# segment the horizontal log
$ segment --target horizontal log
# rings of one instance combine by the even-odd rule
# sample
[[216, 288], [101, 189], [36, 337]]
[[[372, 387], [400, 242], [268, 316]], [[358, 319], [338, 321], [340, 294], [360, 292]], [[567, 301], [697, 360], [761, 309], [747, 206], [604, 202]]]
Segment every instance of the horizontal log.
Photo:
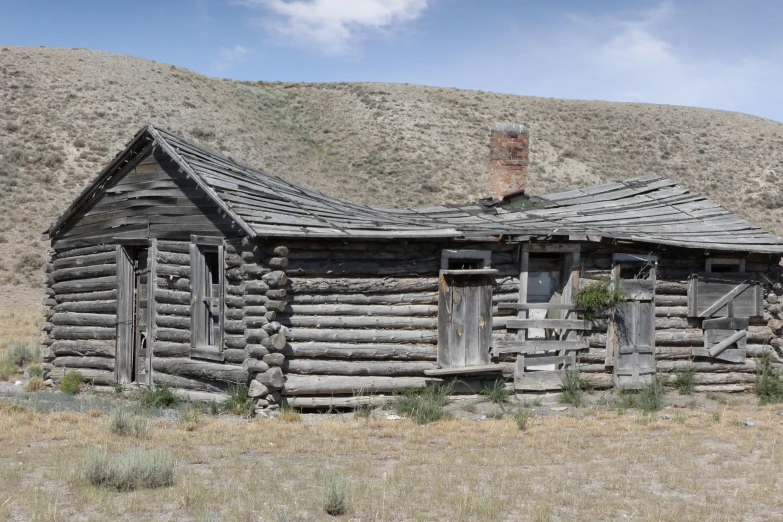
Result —
[[580, 373], [580, 379], [588, 385], [592, 389], [596, 390], [609, 389], [614, 387], [613, 378], [612, 373]]
[[684, 318], [688, 316], [688, 311], [687, 306], [655, 306], [655, 317], [680, 317]]
[[681, 329], [688, 328], [694, 326], [698, 326], [698, 324], [694, 323], [686, 318], [680, 317], [657, 317], [655, 320], [655, 327], [657, 330], [672, 329]]
[[57, 294], [92, 292], [107, 290], [114, 290], [117, 286], [117, 280], [116, 276], [109, 276], [107, 277], [101, 277], [90, 279], [84, 279], [69, 281], [64, 281], [53, 284], [52, 287]]
[[110, 300], [116, 301], [117, 296], [117, 292], [116, 288], [111, 290], [105, 291], [78, 293], [63, 293], [55, 294], [55, 298], [58, 303], [73, 302], [95, 301]]
[[54, 312], [81, 312], [104, 313], [112, 313], [116, 311], [116, 300], [102, 300], [100, 301], [90, 301], [64, 302], [54, 306]]
[[209, 404], [222, 404], [229, 400], [230, 396], [226, 393], [218, 393], [206, 392], [198, 390], [193, 390], [173, 388], [172, 392], [183, 400], [189, 402], [199, 402]]
[[439, 380], [423, 377], [367, 377], [345, 376], [326, 376], [287, 375], [281, 394], [285, 396], [310, 395], [353, 394], [367, 394], [388, 393], [408, 389], [419, 389], [424, 388], [429, 384], [439, 382]]
[[288, 275], [284, 271], [276, 270], [262, 276], [262, 280], [264, 281], [272, 287], [281, 287], [286, 285], [288, 281]]
[[188, 241], [168, 241], [158, 240], [157, 245], [157, 250], [160, 252], [178, 253], [185, 254], [189, 254], [190, 242]]
[[[191, 379], [177, 375], [171, 375], [158, 370], [153, 372], [152, 376], [153, 382], [156, 386], [166, 386], [170, 388], [175, 388], [193, 390], [198, 390], [212, 392], [221, 392], [225, 391], [225, 386], [223, 383], [215, 383], [208, 381], [196, 379]], [[218, 385], [223, 384], [223, 386]]]
[[153, 347], [153, 352], [154, 356], [165, 357], [181, 357], [188, 356], [190, 353], [191, 347], [189, 343], [168, 342], [159, 340], [155, 340]]
[[303, 304], [289, 303], [283, 313], [303, 315], [347, 315], [370, 316], [433, 316], [437, 314], [437, 305], [367, 305], [345, 304]]
[[99, 341], [73, 341], [59, 340], [52, 343], [49, 348], [55, 356], [78, 356], [82, 357], [101, 356], [108, 356], [113, 357], [115, 354], [115, 341], [109, 341], [105, 340]]
[[755, 374], [757, 366], [755, 360], [751, 359], [747, 359], [744, 363], [737, 364], [714, 362], [704, 362], [680, 361], [676, 360], [672, 361], [660, 361], [656, 362], [656, 367], [659, 372], [677, 372], [690, 370], [697, 373], [715, 373], [736, 372], [751, 373]]
[[96, 265], [81, 267], [60, 269], [56, 270], [52, 273], [53, 281], [58, 282], [77, 280], [81, 280], [93, 278], [97, 278], [116, 275], [116, 264], [104, 264], [102, 265]]
[[68, 369], [63, 367], [59, 367], [50, 371], [47, 377], [58, 383], [61, 382], [64, 375], [67, 371], [73, 371], [79, 374], [85, 383], [110, 386], [114, 386], [116, 383], [115, 375], [113, 371], [93, 369], [83, 368]]
[[225, 362], [235, 364], [242, 364], [246, 360], [248, 356], [247, 352], [243, 349], [231, 349], [225, 348], [223, 352]]
[[271, 300], [264, 295], [252, 295], [248, 294], [243, 296], [243, 301], [245, 306], [262, 306]]
[[[754, 383], [756, 379], [755, 373], [747, 373], [730, 372], [726, 373], [698, 373], [694, 374], [694, 382], [698, 385], [712, 385], [735, 384], [741, 384]], [[675, 384], [677, 377], [677, 373], [660, 374], [659, 377], [665, 384]]]
[[186, 266], [189, 267], [191, 262], [189, 253], [179, 253], [163, 251], [162, 252], [159, 247], [156, 257], [157, 261], [162, 264]]
[[261, 373], [265, 372], [269, 369], [269, 365], [264, 361], [253, 358], [248, 358], [243, 361], [242, 366], [244, 369], [250, 373]]
[[335, 330], [318, 328], [314, 329], [294, 328], [288, 332], [287, 337], [289, 341], [326, 341], [349, 342], [398, 342], [433, 343], [437, 341], [437, 331], [429, 330]]
[[248, 343], [247, 339], [243, 335], [242, 337], [230, 336], [226, 336], [224, 339], [224, 347], [231, 349], [237, 349], [241, 350], [245, 349]]
[[407, 317], [385, 316], [350, 316], [346, 317], [336, 316], [319, 316], [297, 315], [290, 316], [280, 315], [278, 319], [281, 325], [292, 327], [337, 328], [395, 328], [400, 329], [437, 328], [437, 319], [428, 317]]
[[656, 306], [665, 307], [678, 307], [682, 306], [686, 307], [687, 312], [687, 295], [662, 295], [656, 292], [655, 300]]
[[660, 280], [656, 282], [655, 290], [656, 292], [656, 299], [658, 294], [687, 296], [688, 285], [687, 281], [672, 281]]
[[327, 375], [379, 376], [424, 376], [424, 371], [437, 369], [437, 365], [433, 362], [370, 361], [348, 361], [313, 359], [287, 359], [283, 364], [282, 369], [287, 374], [299, 374], [312, 375], [316, 374]]
[[173, 304], [157, 303], [155, 307], [157, 314], [162, 315], [184, 316], [189, 317], [191, 309], [190, 305], [181, 305]]
[[191, 339], [191, 334], [189, 330], [161, 328], [157, 328], [155, 332], [156, 341], [163, 341], [181, 343], [190, 343]]
[[381, 407], [387, 404], [393, 400], [393, 396], [383, 396], [367, 395], [369, 396], [323, 397], [283, 397], [282, 404], [291, 408], [302, 409], [325, 408], [355, 408], [363, 406]]
[[240, 366], [226, 364], [222, 364], [179, 357], [181, 358], [153, 358], [153, 370], [164, 372], [169, 374], [218, 381], [238, 383], [246, 383], [248, 378], [247, 371]]
[[704, 335], [702, 330], [698, 329], [684, 329], [680, 330], [664, 330], [655, 332], [655, 345], [691, 346], [703, 346]]
[[188, 266], [165, 264], [156, 264], [156, 276], [161, 277], [190, 278], [190, 267]]
[[158, 327], [173, 328], [185, 330], [189, 330], [191, 326], [191, 321], [190, 317], [175, 316], [169, 315], [161, 315], [156, 316], [156, 324]]
[[271, 351], [275, 351], [280, 350], [284, 348], [286, 344], [286, 339], [285, 335], [277, 333], [279, 334], [274, 334], [265, 339], [260, 339], [260, 344], [266, 348]]
[[53, 339], [60, 340], [114, 340], [116, 337], [116, 328], [94, 327], [60, 326], [53, 328], [50, 335]]
[[116, 315], [111, 314], [78, 313], [72, 312], [66, 312], [62, 313], [55, 313], [51, 319], [52, 324], [57, 325], [92, 326], [98, 326], [111, 327], [116, 326], [117, 320]]
[[79, 368], [89, 368], [114, 371], [114, 357], [104, 357], [88, 356], [84, 357], [78, 356], [57, 356], [52, 362], [56, 367]]
[[109, 264], [116, 262], [116, 252], [114, 251], [102, 253], [58, 259], [53, 262], [53, 268], [57, 270], [86, 267], [91, 266]]
[[155, 299], [157, 303], [178, 304], [190, 304], [190, 294], [191, 293], [177, 290], [170, 290], [156, 289], [155, 294]]
[[189, 278], [164, 277], [157, 277], [156, 281], [158, 289], [163, 290], [176, 290], [190, 292], [190, 282]]
[[433, 291], [437, 290], [438, 279], [434, 277], [430, 278], [364, 278], [309, 278], [293, 277], [289, 276], [289, 287], [292, 292], [299, 293], [346, 293], [350, 294], [363, 293], [403, 293]]
[[289, 343], [280, 352], [287, 356], [300, 357], [384, 360], [435, 360], [437, 356], [437, 349], [435, 345], [424, 344], [420, 345], [412, 344], [375, 344], [325, 343], [310, 342], [308, 343]]
[[265, 306], [245, 306], [243, 309], [244, 314], [247, 316], [265, 316], [268, 310]]
[[268, 284], [262, 281], [249, 281], [245, 283], [245, 292], [249, 294], [264, 295], [270, 288]]
[[109, 252], [115, 253], [117, 247], [113, 244], [100, 244], [98, 245], [94, 245], [83, 247], [68, 249], [57, 249], [56, 256], [58, 260], [75, 257], [80, 257]]

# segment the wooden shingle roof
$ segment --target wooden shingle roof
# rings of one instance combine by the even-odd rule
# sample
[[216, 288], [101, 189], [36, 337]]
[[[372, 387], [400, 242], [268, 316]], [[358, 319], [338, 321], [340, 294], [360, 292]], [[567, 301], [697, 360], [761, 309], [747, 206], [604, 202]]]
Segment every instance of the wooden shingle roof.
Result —
[[[155, 140], [250, 236], [267, 236], [342, 238], [456, 238], [498, 236], [593, 236], [711, 250], [728, 250], [748, 252], [783, 253], [783, 239], [763, 230], [699, 194], [657, 175], [652, 175], [543, 196], [537, 204], [527, 208], [485, 208], [478, 205], [446, 206], [412, 209], [382, 209], [341, 201], [314, 190], [296, 185], [260, 170], [248, 168], [228, 158], [182, 139], [167, 131], [149, 126], [134, 137], [134, 142], [142, 138]], [[67, 213], [57, 223], [64, 223]], [[50, 235], [57, 231], [53, 225]]]

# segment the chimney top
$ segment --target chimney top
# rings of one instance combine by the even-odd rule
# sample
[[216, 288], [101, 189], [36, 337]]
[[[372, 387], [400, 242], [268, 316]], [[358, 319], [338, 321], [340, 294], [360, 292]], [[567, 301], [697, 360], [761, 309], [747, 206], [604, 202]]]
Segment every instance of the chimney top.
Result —
[[489, 149], [490, 157], [488, 183], [488, 199], [492, 201], [513, 200], [525, 197], [524, 193], [527, 187], [527, 170], [529, 158], [529, 132], [521, 123], [503, 122], [494, 124], [490, 133]]

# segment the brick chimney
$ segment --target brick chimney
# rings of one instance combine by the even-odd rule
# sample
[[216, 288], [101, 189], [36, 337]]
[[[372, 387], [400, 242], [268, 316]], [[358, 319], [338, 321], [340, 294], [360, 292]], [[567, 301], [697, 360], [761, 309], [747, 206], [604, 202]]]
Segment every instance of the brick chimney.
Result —
[[488, 182], [488, 193], [487, 197], [491, 200], [501, 200], [512, 195], [523, 196], [527, 186], [527, 171], [529, 155], [529, 131], [520, 123], [497, 123], [492, 128], [490, 135], [490, 158]]

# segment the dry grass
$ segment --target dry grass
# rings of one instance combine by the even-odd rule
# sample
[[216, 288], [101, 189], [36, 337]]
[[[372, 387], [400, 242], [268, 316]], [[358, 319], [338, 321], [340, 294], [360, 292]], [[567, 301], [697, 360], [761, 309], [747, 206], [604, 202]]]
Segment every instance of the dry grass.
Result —
[[[596, 409], [573, 414], [529, 417], [526, 431], [520, 431], [513, 419], [478, 422], [453, 420], [420, 425], [407, 421], [373, 420], [358, 422], [341, 419], [288, 423], [269, 418], [233, 425], [217, 419], [202, 419], [198, 430], [190, 431], [180, 423], [157, 420], [148, 440], [135, 442], [142, 448], [168, 451], [178, 463], [173, 487], [124, 493], [87, 485], [75, 467], [95, 445], [114, 453], [127, 449], [128, 439], [109, 434], [109, 418], [67, 413], [40, 413], [0, 404], [0, 492], [0, 514], [19, 520], [105, 520], [120, 517], [181, 520], [324, 520], [324, 486], [330, 477], [342, 477], [347, 485], [345, 500], [352, 520], [453, 520], [476, 521], [515, 520], [770, 520], [783, 518], [783, 486], [778, 479], [783, 457], [777, 446], [783, 435], [783, 424], [773, 408], [739, 405], [721, 407], [716, 421], [709, 410], [681, 410], [670, 420], [638, 413]], [[753, 429], [742, 426], [747, 417], [757, 421]]]
[[5, 211], [0, 218], [0, 281], [21, 288], [40, 285], [37, 270], [44, 244], [38, 240], [42, 230], [145, 122], [153, 122], [242, 161], [341, 198], [382, 206], [411, 206], [470, 201], [484, 194], [488, 130], [495, 121], [517, 120], [530, 126], [532, 138], [531, 190], [537, 194], [656, 171], [691, 186], [729, 207], [783, 234], [783, 187], [778, 181], [783, 165], [783, 126], [776, 122], [739, 114], [681, 107], [559, 100], [407, 85], [343, 83], [321, 84], [250, 83], [208, 78], [177, 67], [136, 58], [88, 50], [0, 47], [0, 96], [5, 101], [0, 116], [0, 202]]

